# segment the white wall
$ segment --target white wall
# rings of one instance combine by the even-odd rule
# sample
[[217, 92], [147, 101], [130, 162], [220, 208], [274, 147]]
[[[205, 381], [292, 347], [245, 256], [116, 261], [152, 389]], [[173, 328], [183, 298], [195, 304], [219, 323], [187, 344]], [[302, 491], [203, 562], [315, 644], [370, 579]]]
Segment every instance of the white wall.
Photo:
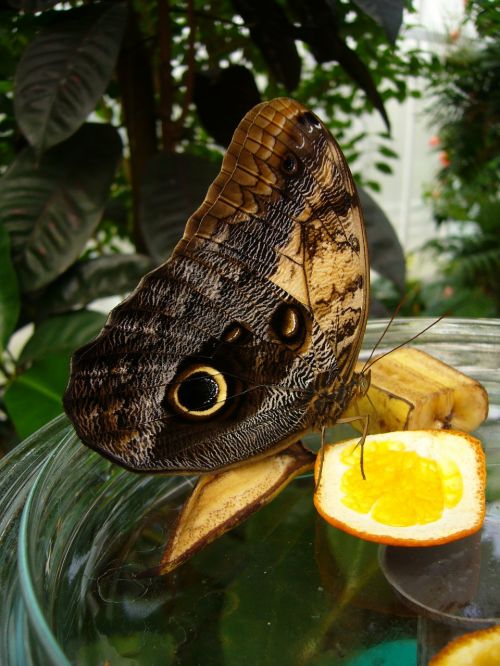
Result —
[[[438, 152], [429, 145], [429, 138], [436, 134], [424, 112], [429, 103], [429, 97], [419, 99], [409, 98], [402, 104], [392, 101], [387, 104], [387, 111], [391, 121], [394, 149], [401, 157], [397, 160], [390, 160], [395, 173], [386, 176], [373, 167], [373, 153], [368, 142], [365, 147], [366, 158], [362, 158], [355, 166], [356, 170], [361, 170], [366, 178], [378, 180], [382, 187], [381, 193], [371, 193], [391, 220], [406, 252], [411, 253], [432, 237], [445, 233], [444, 229], [438, 231], [432, 218], [430, 206], [422, 197], [426, 184], [432, 184], [434, 175], [439, 167]], [[458, 27], [463, 16], [463, 0], [420, 0], [416, 5], [418, 12], [407, 17], [404, 39], [411, 48], [415, 46], [434, 52], [442, 52], [447, 36]], [[374, 131], [383, 131], [384, 125], [374, 112], [362, 120], [354, 131], [359, 131], [363, 125]], [[430, 271], [432, 267], [420, 262], [409, 262], [410, 273], [420, 276]], [[413, 87], [423, 90], [424, 81], [413, 81]]]

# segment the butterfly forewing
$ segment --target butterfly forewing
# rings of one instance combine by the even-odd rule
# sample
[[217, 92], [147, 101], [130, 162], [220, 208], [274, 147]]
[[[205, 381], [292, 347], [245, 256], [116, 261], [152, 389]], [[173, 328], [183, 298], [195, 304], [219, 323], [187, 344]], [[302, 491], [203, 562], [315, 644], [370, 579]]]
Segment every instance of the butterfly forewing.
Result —
[[168, 261], [145, 277], [131, 296], [112, 311], [100, 336], [73, 356], [71, 377], [63, 403], [82, 441], [123, 466], [138, 471], [180, 472], [212, 471], [285, 446], [319, 423], [334, 421], [350, 396], [352, 372], [364, 331], [367, 310], [368, 272], [363, 222], [353, 182], [344, 159], [329, 132], [315, 116], [293, 100], [279, 99], [254, 107], [239, 124], [218, 175], [202, 204], [188, 221], [184, 235]]

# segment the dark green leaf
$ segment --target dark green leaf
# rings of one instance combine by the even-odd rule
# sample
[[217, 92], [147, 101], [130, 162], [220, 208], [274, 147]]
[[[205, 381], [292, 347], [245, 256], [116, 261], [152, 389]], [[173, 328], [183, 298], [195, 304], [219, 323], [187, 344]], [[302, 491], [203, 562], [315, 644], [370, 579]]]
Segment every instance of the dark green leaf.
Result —
[[405, 292], [406, 276], [406, 269], [404, 253], [393, 227], [383, 211], [369, 194], [361, 188], [357, 189], [363, 211], [367, 235], [371, 267], [384, 277], [393, 282], [401, 294]]
[[11, 236], [13, 261], [17, 269], [22, 290], [26, 292], [40, 289], [66, 270], [78, 257], [98, 223], [102, 214], [121, 153], [121, 141], [116, 130], [111, 125], [89, 124], [85, 125], [71, 138], [47, 152], [38, 164], [33, 148], [24, 149], [0, 182], [0, 222], [5, 225]]
[[135, 288], [142, 276], [154, 268], [154, 263], [148, 256], [135, 254], [127, 255], [115, 254], [78, 262], [51, 284], [47, 292], [33, 302], [33, 305], [40, 314], [54, 314], [84, 307], [97, 299], [109, 296], [127, 294]]
[[19, 293], [17, 277], [12, 265], [10, 254], [10, 245], [9, 236], [4, 227], [0, 224], [0, 353], [5, 346], [10, 336], [14, 329], [19, 313]]
[[29, 369], [17, 375], [8, 386], [4, 397], [6, 409], [20, 437], [24, 438], [62, 412], [61, 398], [68, 382], [70, 358], [75, 349], [88, 342], [97, 334], [102, 327], [106, 318], [104, 314], [88, 311], [81, 311], [50, 319], [37, 326], [33, 335], [28, 341], [21, 354], [19, 366], [31, 362]]
[[386, 33], [389, 40], [394, 44], [400, 29], [403, 16], [404, 0], [354, 0], [355, 4], [363, 11], [376, 21], [380, 25], [381, 25]]
[[[370, 72], [368, 68], [354, 50], [350, 49], [344, 40], [337, 33], [332, 33], [329, 37], [328, 44], [323, 46], [321, 50], [321, 58], [318, 62], [327, 62], [333, 60], [339, 63], [345, 71], [360, 88], [364, 91], [368, 98], [381, 115], [389, 131], [390, 131], [390, 122], [386, 112], [383, 100], [376, 87]], [[315, 34], [312, 34], [309, 39], [315, 39]]]
[[186, 223], [191, 214], [201, 205], [210, 184], [219, 172], [219, 166], [207, 158], [186, 154], [159, 154], [148, 164], [141, 192], [141, 226], [145, 244], [152, 257], [159, 262], [165, 260], [175, 244], [180, 240]]
[[96, 336], [102, 328], [106, 319], [105, 315], [96, 311], [83, 310], [50, 318], [38, 325], [23, 349], [19, 360], [21, 364], [34, 361], [49, 355], [58, 355], [65, 354], [69, 355], [79, 347], [88, 342]]
[[340, 595], [346, 603], [386, 613], [395, 613], [401, 610], [401, 606], [379, 567], [379, 545], [363, 540], [330, 526], [322, 522], [322, 527], [325, 531], [324, 537], [330, 553], [335, 563], [335, 570], [341, 574], [345, 590], [349, 593]]
[[67, 384], [69, 372], [69, 360], [67, 355], [52, 355], [35, 362], [28, 371], [18, 376], [9, 384], [4, 397], [6, 408], [20, 438], [24, 438], [34, 432], [40, 427], [62, 412], [61, 396]]
[[381, 190], [381, 186], [377, 181], [369, 180], [365, 181], [365, 185], [375, 192], [380, 192]]
[[255, 44], [259, 48], [266, 63], [277, 82], [282, 83], [289, 92], [294, 90], [300, 81], [301, 61], [296, 48], [294, 36], [294, 29], [282, 7], [276, 0], [232, 0], [233, 8], [244, 20], [250, 31], [250, 35]]
[[260, 95], [252, 73], [249, 69], [241, 65], [232, 65], [226, 68], [210, 72], [197, 73], [195, 79], [194, 100], [201, 123], [207, 132], [212, 135], [216, 142], [223, 146], [229, 145], [234, 131], [246, 112], [261, 101]]
[[393, 158], [398, 158], [398, 153], [386, 146], [379, 146], [378, 150], [379, 150], [380, 153], [386, 157]]
[[376, 162], [375, 164], [375, 168], [376, 168], [380, 171], [386, 174], [392, 174], [393, 172], [391, 166], [384, 162]]
[[301, 0], [288, 0], [287, 4], [290, 6], [300, 25], [298, 29], [298, 34], [302, 40], [306, 42], [310, 47], [313, 55], [318, 63], [322, 63], [331, 60], [331, 41], [332, 35], [337, 35], [338, 31], [338, 21], [336, 4], [327, 0], [308, 0], [308, 3]]
[[329, 596], [325, 594], [318, 568], [312, 564], [315, 558], [314, 537], [316, 517], [312, 507], [312, 483], [305, 489], [293, 484], [270, 505], [253, 516], [247, 525], [247, 548], [251, 562], [242, 575], [227, 588], [225, 610], [221, 620], [221, 634], [226, 666], [293, 664], [308, 663], [304, 657], [310, 650], [314, 651], [318, 627], [322, 626], [330, 604]]
[[124, 4], [104, 3], [95, 6], [65, 12], [63, 17], [41, 32], [26, 49], [16, 71], [14, 100], [16, 118], [24, 134], [39, 153], [69, 137], [84, 121], [106, 89], [116, 62], [127, 18], [127, 10]]

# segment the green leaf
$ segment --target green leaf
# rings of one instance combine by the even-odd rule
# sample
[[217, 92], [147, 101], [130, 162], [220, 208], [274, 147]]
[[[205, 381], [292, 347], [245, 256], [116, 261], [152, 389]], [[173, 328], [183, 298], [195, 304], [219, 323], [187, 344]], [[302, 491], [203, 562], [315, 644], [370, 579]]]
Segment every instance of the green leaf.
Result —
[[85, 120], [105, 91], [111, 77], [118, 55], [127, 18], [127, 9], [125, 4], [104, 4], [69, 11], [40, 33], [30, 44], [23, 54], [16, 71], [14, 103], [16, 119], [26, 138], [40, 153], [69, 137]]
[[15, 376], [8, 386], [4, 398], [7, 411], [19, 436], [23, 439], [63, 411], [61, 399], [69, 378], [70, 356], [74, 350], [92, 339], [101, 329], [105, 320], [104, 314], [88, 311], [81, 311], [50, 319], [37, 326], [34, 333], [25, 346], [20, 357], [20, 366], [31, 361], [29, 369]]
[[314, 536], [316, 517], [312, 507], [312, 484], [307, 483], [307, 487], [301, 489], [299, 484], [293, 484], [270, 505], [253, 516], [246, 530], [248, 536], [247, 547], [251, 564], [235, 582], [227, 587], [225, 609], [221, 619], [221, 633], [225, 666], [267, 665], [308, 663], [304, 656], [315, 649], [315, 636], [328, 611], [330, 600], [323, 590], [322, 580], [315, 564]]
[[389, 40], [394, 43], [399, 32], [403, 18], [404, 0], [354, 0], [355, 4], [375, 21], [382, 26]]
[[35, 362], [27, 372], [19, 375], [10, 383], [5, 392], [4, 399], [7, 411], [20, 438], [25, 438], [62, 412], [61, 397], [67, 384], [69, 373], [69, 360], [68, 355], [51, 355]]
[[237, 13], [243, 18], [250, 32], [251, 38], [260, 51], [271, 73], [278, 83], [282, 83], [289, 92], [295, 89], [299, 85], [302, 62], [297, 51], [293, 26], [289, 21], [286, 13], [280, 3], [275, 0], [232, 0], [232, 4]]
[[10, 336], [13, 331], [18, 318], [20, 307], [17, 277], [12, 265], [10, 253], [10, 245], [9, 236], [4, 227], [0, 224], [0, 353], [5, 347]]
[[379, 146], [378, 151], [383, 155], [386, 157], [391, 158], [399, 158], [398, 153], [386, 146]]
[[376, 168], [380, 171], [386, 174], [392, 174], [393, 170], [391, 166], [386, 163], [382, 162], [376, 162], [375, 164], [375, 168]]
[[80, 128], [78, 132], [65, 142], [46, 152], [38, 163], [34, 149], [28, 148], [21, 153], [0, 182], [0, 223], [4, 224], [11, 236], [13, 261], [18, 273], [22, 291], [27, 292], [40, 289], [66, 270], [78, 257], [100, 220], [121, 153], [121, 141], [117, 131], [109, 125], [93, 124], [89, 123]]
[[381, 185], [376, 181], [370, 180], [368, 180], [364, 182], [365, 185], [375, 192], [380, 192], [381, 190]]
[[343, 583], [337, 602], [341, 606], [347, 606], [353, 604], [357, 607], [367, 608], [378, 612], [396, 614], [400, 613], [402, 606], [380, 569], [378, 554], [380, 545], [365, 541], [328, 525], [324, 521], [321, 526], [325, 531], [323, 543], [329, 550], [334, 562], [334, 569], [342, 575]]
[[88, 310], [82, 310], [72, 313], [53, 317], [44, 321], [36, 327], [34, 332], [27, 342], [22, 351], [19, 359], [20, 363], [32, 362], [50, 354], [70, 354], [78, 348], [96, 336], [102, 328], [107, 316], [101, 313]]
[[115, 254], [77, 262], [54, 282], [43, 296], [37, 299], [33, 304], [37, 312], [51, 314], [60, 313], [77, 308], [81, 308], [100, 298], [129, 293], [136, 287], [141, 277], [154, 268], [155, 264], [150, 258], [144, 255], [134, 254], [127, 255]]
[[141, 190], [141, 226], [145, 244], [152, 257], [159, 262], [164, 260], [181, 237], [188, 218], [201, 204], [211, 183], [219, 173], [219, 166], [207, 158], [183, 153], [158, 155], [149, 162]]
[[228, 146], [236, 127], [243, 117], [250, 109], [261, 101], [260, 95], [252, 72], [246, 67], [242, 65], [229, 65], [231, 66], [213, 71], [196, 73], [193, 100], [196, 106], [198, 117], [205, 130], [222, 146]]

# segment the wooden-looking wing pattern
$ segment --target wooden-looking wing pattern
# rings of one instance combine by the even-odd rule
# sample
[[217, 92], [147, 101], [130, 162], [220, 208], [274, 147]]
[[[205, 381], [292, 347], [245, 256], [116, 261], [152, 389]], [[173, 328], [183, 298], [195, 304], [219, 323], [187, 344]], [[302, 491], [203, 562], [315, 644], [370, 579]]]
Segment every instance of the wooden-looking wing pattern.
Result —
[[204, 202], [188, 221], [185, 233], [168, 261], [144, 277], [134, 292], [111, 313], [99, 337], [75, 353], [64, 405], [82, 441], [123, 466], [136, 471], [163, 472], [204, 472], [228, 466], [283, 448], [309, 430], [335, 422], [355, 390], [356, 378], [352, 375], [366, 325], [369, 274], [366, 243], [361, 210], [352, 177], [338, 145], [320, 120], [300, 104], [284, 97], [257, 106], [242, 119], [224, 158], [220, 174], [210, 187]]

